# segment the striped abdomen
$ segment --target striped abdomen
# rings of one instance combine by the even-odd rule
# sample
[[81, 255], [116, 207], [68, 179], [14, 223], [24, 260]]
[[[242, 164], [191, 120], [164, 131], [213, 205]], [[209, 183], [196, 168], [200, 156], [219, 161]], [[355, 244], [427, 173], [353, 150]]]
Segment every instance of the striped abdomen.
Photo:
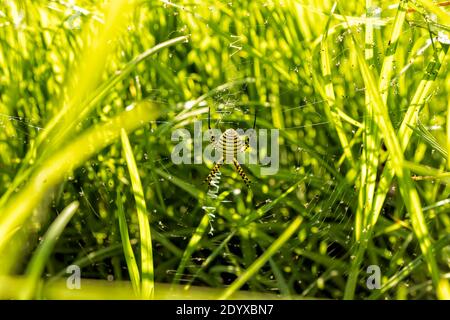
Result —
[[244, 144], [241, 139], [238, 133], [233, 129], [227, 129], [220, 137], [218, 143], [217, 141], [216, 149], [221, 150], [223, 159], [225, 163], [229, 163], [233, 162], [233, 159], [237, 158], [237, 154], [244, 149]]

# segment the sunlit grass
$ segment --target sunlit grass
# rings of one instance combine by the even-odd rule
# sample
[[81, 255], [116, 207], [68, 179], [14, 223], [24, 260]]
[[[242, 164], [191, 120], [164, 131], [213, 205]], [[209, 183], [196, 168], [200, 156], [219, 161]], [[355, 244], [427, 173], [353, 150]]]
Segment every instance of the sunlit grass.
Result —
[[[79, 8], [60, 1], [0, 1], [0, 262], [0, 299], [65, 299], [320, 298], [345, 299], [449, 298], [448, 270], [450, 221], [449, 214], [449, 113], [450, 107], [448, 57], [450, 13], [448, 7], [428, 0], [379, 2], [374, 0], [341, 2], [289, 0], [281, 2], [161, 1], [76, 1]], [[261, 165], [243, 165], [253, 184], [247, 189], [232, 167], [223, 166], [217, 198], [211, 198], [204, 180], [210, 170], [208, 163], [175, 165], [171, 160], [173, 129], [194, 130], [194, 122], [202, 119], [205, 132], [209, 107], [215, 128], [250, 128], [257, 111], [256, 129], [279, 129], [280, 170], [272, 176], [261, 175]], [[69, 290], [65, 285], [66, 267], [73, 264], [81, 267], [81, 290]], [[366, 286], [367, 266], [378, 265], [381, 271], [381, 289], [372, 290]], [[215, 208], [211, 215], [204, 208]]]
[[[133, 153], [126, 131], [122, 127], [121, 132], [121, 140], [128, 169], [130, 176], [136, 207], [138, 217], [140, 238], [141, 275], [142, 284], [140, 292], [143, 298], [147, 299], [153, 297], [154, 293], [154, 274], [153, 255], [152, 242], [149, 219], [149, 214], [145, 202], [143, 189]], [[128, 244], [128, 251], [131, 247], [131, 244]]]

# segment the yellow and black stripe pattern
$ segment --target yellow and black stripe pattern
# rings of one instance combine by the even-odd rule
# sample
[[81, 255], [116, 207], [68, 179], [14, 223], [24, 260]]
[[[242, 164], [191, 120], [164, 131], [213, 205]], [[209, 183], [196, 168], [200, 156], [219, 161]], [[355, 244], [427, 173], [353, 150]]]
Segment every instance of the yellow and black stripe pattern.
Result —
[[216, 145], [216, 149], [221, 150], [222, 152], [222, 158], [225, 163], [230, 163], [236, 158], [238, 153], [243, 151], [245, 146], [235, 129], [227, 129], [220, 137]]
[[[218, 141], [215, 144], [215, 149], [222, 153], [222, 157], [214, 166], [205, 181], [211, 186], [211, 182], [216, 174], [219, 172], [220, 168], [223, 163], [229, 163], [233, 162], [234, 166], [236, 167], [237, 171], [244, 181], [247, 186], [250, 187], [250, 181], [246, 175], [242, 168], [236, 159], [239, 152], [245, 152], [248, 148], [248, 144], [243, 142], [236, 130], [232, 129], [227, 129], [220, 137]], [[212, 139], [213, 143], [216, 140]]]
[[214, 165], [214, 166], [205, 180], [208, 184], [210, 186], [211, 186], [211, 182], [215, 176], [219, 171], [221, 166], [222, 166], [222, 162], [219, 162]]
[[237, 170], [237, 171], [244, 181], [248, 188], [250, 188], [250, 181], [246, 175], [242, 168], [236, 159], [233, 159], [233, 162]]

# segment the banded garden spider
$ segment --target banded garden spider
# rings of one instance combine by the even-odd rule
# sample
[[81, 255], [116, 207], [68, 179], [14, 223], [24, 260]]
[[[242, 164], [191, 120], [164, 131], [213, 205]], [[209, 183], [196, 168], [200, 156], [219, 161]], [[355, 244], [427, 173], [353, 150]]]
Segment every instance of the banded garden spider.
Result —
[[[222, 165], [228, 160], [232, 160], [233, 163], [238, 173], [242, 178], [245, 184], [250, 188], [250, 180], [247, 176], [237, 160], [238, 154], [247, 151], [249, 147], [249, 142], [247, 138], [244, 142], [235, 129], [229, 128], [221, 135], [217, 141], [216, 141], [214, 136], [211, 136], [211, 140], [216, 150], [220, 150], [222, 153], [221, 157], [214, 165], [212, 169], [209, 174], [205, 180], [211, 187], [211, 182], [215, 175], [219, 172]], [[210, 107], [208, 110], [208, 129], [211, 130], [210, 117]], [[257, 112], [255, 110], [253, 126], [253, 130], [255, 129]]]

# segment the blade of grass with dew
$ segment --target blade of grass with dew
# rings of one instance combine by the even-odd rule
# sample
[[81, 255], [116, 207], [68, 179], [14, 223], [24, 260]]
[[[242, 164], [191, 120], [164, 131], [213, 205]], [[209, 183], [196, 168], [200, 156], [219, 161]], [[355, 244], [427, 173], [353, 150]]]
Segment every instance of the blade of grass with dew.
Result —
[[329, 16], [328, 20], [326, 24], [325, 29], [321, 43], [320, 51], [321, 61], [321, 66], [322, 74], [325, 80], [325, 93], [327, 101], [325, 110], [329, 120], [333, 125], [336, 131], [345, 155], [351, 167], [355, 164], [354, 158], [349, 145], [348, 139], [345, 133], [342, 122], [339, 116], [336, 111], [338, 108], [335, 104], [335, 95], [332, 83], [328, 43], [328, 31], [332, 17], [334, 13], [336, 7], [336, 3], [334, 3]]
[[131, 243], [129, 236], [127, 223], [120, 192], [118, 192], [116, 201], [117, 207], [117, 218], [119, 223], [119, 227], [123, 251], [128, 269], [128, 271], [134, 292], [135, 292], [136, 296], [140, 296], [140, 279], [139, 270], [136, 261]]
[[302, 216], [297, 216], [284, 231], [265, 252], [247, 269], [227, 288], [223, 292], [220, 296], [218, 300], [224, 300], [229, 298], [247, 282], [251, 278], [263, 267], [266, 263], [290, 238], [298, 229], [302, 222]]
[[153, 239], [169, 250], [173, 255], [177, 257], [181, 257], [182, 255], [182, 250], [179, 248], [173, 243], [164, 235], [160, 233], [152, 228], [150, 228], [151, 230], [151, 234]]
[[[406, 207], [410, 215], [412, 225], [421, 249], [424, 254], [434, 285], [437, 286], [440, 278], [439, 271], [435, 258], [432, 254], [430, 248], [432, 241], [426, 225], [419, 196], [411, 179], [409, 169], [403, 165], [404, 159], [402, 148], [391, 123], [386, 105], [383, 101], [382, 97], [375, 83], [374, 77], [359, 49], [358, 43], [352, 32], [353, 44], [355, 48], [360, 69], [366, 86], [367, 94], [370, 94], [373, 105], [375, 110], [376, 120], [392, 160], [392, 167], [397, 177], [401, 193]], [[349, 299], [353, 297], [354, 289], [356, 286], [356, 278], [351, 274], [350, 280], [347, 284], [345, 298]]]
[[143, 299], [154, 298], [154, 269], [151, 234], [150, 227], [149, 214], [147, 210], [142, 186], [132, 149], [127, 135], [125, 129], [121, 128], [121, 140], [132, 184], [132, 188], [136, 204], [136, 208], [138, 217], [140, 238], [141, 274], [141, 295]]
[[382, 99], [386, 104], [390, 86], [390, 84], [394, 68], [393, 67], [394, 60], [401, 34], [406, 15], [407, 0], [401, 0], [398, 7], [394, 21], [393, 27], [391, 32], [391, 36], [384, 56], [379, 79], [379, 84], [380, 92]]
[[25, 274], [27, 280], [20, 297], [22, 299], [30, 299], [34, 297], [38, 282], [44, 270], [47, 261], [51, 254], [58, 239], [62, 233], [79, 206], [79, 202], [74, 201], [65, 208], [52, 223], [44, 236], [42, 241], [34, 253], [26, 269]]
[[103, 124], [96, 125], [79, 136], [69, 144], [47, 159], [38, 167], [25, 186], [0, 209], [2, 213], [0, 217], [0, 257], [2, 259], [8, 259], [4, 254], [4, 250], [15, 230], [23, 225], [46, 194], [49, 189], [63, 180], [65, 176], [78, 167], [95, 154], [115, 141], [118, 137], [121, 128], [125, 128], [128, 131], [132, 131], [157, 118], [159, 113], [159, 109], [154, 104], [144, 101], [137, 104], [134, 108], [123, 112]]
[[[361, 160], [360, 187], [358, 198], [358, 204], [355, 217], [355, 237], [356, 241], [360, 241], [362, 229], [364, 229], [370, 213], [376, 185], [376, 179], [378, 163], [378, 148], [380, 140], [378, 128], [375, 122], [373, 106], [371, 102], [370, 95], [366, 94], [365, 99], [364, 117], [363, 122], [364, 127], [362, 139], [363, 143]], [[374, 49], [375, 45], [374, 38], [374, 28], [371, 20], [374, 8], [371, 0], [366, 0], [366, 16], [368, 19], [365, 26], [365, 46], [364, 55], [365, 59], [371, 68], [374, 68]], [[394, 27], [398, 25], [394, 23]]]

